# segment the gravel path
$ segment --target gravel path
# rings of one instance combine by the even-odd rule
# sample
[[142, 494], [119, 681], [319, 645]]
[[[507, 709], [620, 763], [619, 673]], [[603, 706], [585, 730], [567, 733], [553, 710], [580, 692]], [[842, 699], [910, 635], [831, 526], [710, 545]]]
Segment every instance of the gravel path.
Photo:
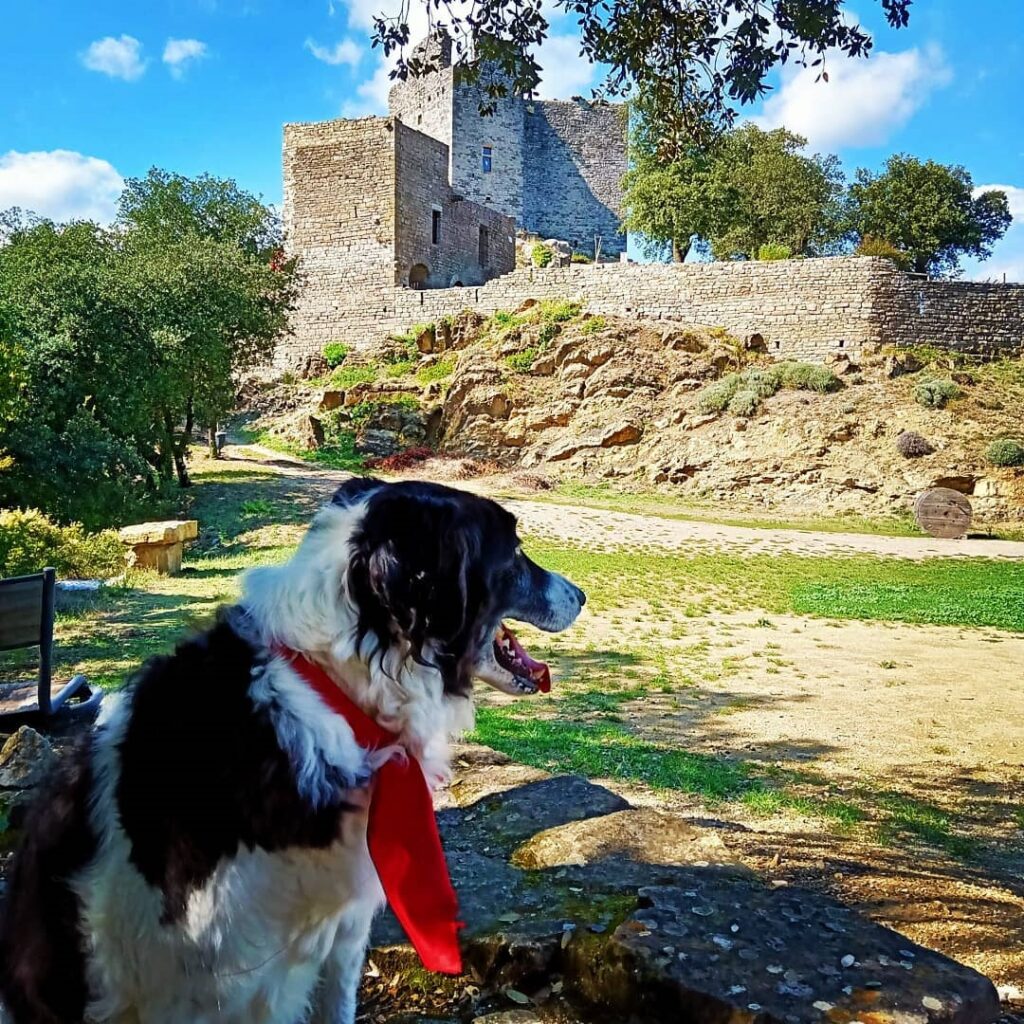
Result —
[[[599, 549], [652, 548], [675, 550], [697, 547], [704, 549], [742, 548], [748, 553], [859, 554], [920, 560], [930, 558], [990, 558], [1024, 560], [1024, 542], [980, 539], [942, 540], [934, 538], [815, 532], [735, 526], [695, 520], [672, 519], [520, 498], [504, 498], [501, 503], [519, 518], [522, 533], [555, 540], [568, 541]], [[256, 446], [248, 447], [268, 460], [264, 463], [285, 475], [308, 478], [311, 488], [323, 489], [325, 500], [336, 485], [349, 477], [349, 473], [311, 468], [308, 464]], [[480, 478], [453, 484], [483, 495], [507, 488], [505, 478]], [[244, 450], [229, 446], [227, 458], [245, 458]]]

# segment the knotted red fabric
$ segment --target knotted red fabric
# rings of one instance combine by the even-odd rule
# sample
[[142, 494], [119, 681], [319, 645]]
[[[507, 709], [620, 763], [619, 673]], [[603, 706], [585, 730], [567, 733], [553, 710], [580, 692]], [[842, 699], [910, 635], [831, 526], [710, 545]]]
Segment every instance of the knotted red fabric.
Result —
[[[458, 940], [457, 899], [449, 876], [437, 826], [430, 790], [418, 761], [410, 755], [403, 759], [393, 758], [377, 769], [368, 815], [368, 849], [389, 904], [425, 966], [430, 971], [448, 974], [462, 974], [462, 963]], [[351, 700], [321, 668], [299, 653], [279, 645], [275, 652], [284, 657], [330, 709], [344, 718], [352, 729], [358, 745], [371, 750], [399, 744], [398, 737], [377, 724]]]

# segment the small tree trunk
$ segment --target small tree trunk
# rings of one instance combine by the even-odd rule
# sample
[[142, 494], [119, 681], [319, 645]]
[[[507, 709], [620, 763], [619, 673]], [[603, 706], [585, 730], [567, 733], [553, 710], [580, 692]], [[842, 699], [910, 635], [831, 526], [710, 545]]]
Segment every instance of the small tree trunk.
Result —
[[676, 238], [672, 239], [672, 260], [675, 264], [684, 262], [691, 248], [691, 243], [688, 238], [683, 242]]
[[191, 428], [190, 417], [186, 422], [186, 429], [183, 433], [180, 441], [176, 441], [173, 421], [170, 413], [165, 411], [164, 416], [165, 429], [168, 437], [173, 460], [174, 468], [180, 488], [186, 488], [191, 486], [191, 481], [188, 473], [186, 456], [188, 440]]
[[209, 447], [209, 454], [211, 458], [216, 459], [220, 458], [220, 452], [217, 443], [217, 425], [215, 422], [210, 425], [208, 437]]

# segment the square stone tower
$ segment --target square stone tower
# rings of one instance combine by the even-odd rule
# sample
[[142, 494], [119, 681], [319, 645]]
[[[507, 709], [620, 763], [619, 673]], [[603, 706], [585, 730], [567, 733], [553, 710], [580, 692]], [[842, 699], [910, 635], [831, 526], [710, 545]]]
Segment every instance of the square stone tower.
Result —
[[448, 146], [449, 176], [452, 189], [466, 198], [512, 217], [518, 227], [543, 237], [555, 237], [570, 242], [576, 249], [590, 254], [599, 235], [603, 254], [615, 255], [625, 248], [625, 237], [620, 228], [622, 194], [621, 181], [627, 168], [625, 120], [622, 107], [576, 99], [568, 101], [526, 101], [512, 94], [494, 101], [496, 108], [489, 116], [479, 112], [488, 101], [482, 84], [500, 74], [496, 69], [484, 68], [480, 83], [467, 83], [452, 61], [452, 43], [442, 29], [431, 34], [414, 51], [414, 56], [432, 69], [394, 85], [388, 98], [391, 115]]

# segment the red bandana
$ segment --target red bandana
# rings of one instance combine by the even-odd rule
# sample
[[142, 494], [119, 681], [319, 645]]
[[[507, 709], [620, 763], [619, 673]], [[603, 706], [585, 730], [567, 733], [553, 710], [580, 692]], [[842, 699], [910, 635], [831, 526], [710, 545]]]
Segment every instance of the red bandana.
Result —
[[[393, 758], [377, 769], [368, 820], [368, 849], [388, 902], [426, 967], [430, 971], [449, 974], [463, 973], [458, 939], [457, 900], [448, 873], [435, 818], [430, 790], [418, 761], [410, 755], [404, 759]], [[398, 744], [398, 737], [382, 728], [349, 699], [321, 668], [289, 648], [277, 645], [276, 649], [331, 709], [348, 722], [360, 747], [375, 749]]]

